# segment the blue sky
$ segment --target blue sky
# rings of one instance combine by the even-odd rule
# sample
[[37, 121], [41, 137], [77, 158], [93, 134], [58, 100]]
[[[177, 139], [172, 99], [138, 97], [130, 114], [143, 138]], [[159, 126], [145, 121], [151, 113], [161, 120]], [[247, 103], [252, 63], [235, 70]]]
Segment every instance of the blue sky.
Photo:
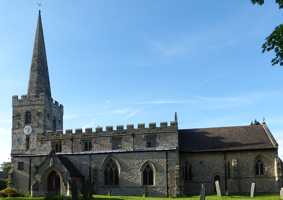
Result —
[[[253, 6], [249, 0], [229, 1], [225, 0], [211, 1], [185, 0], [87, 0], [83, 1], [50, 0], [43, 1], [42, 16], [53, 97], [65, 105], [64, 128], [80, 128], [113, 125], [157, 122], [173, 120], [174, 112], [178, 112], [180, 128], [212, 127], [249, 124], [255, 118], [261, 121], [263, 116], [281, 146], [283, 144], [283, 114], [282, 110], [283, 94], [283, 68], [271, 66], [272, 53], [263, 55], [260, 48], [265, 38], [282, 20], [282, 13], [273, 2], [269, 0], [263, 7]], [[8, 0], [1, 0], [0, 5], [0, 76], [0, 89], [1, 93], [0, 106], [0, 124], [1, 144], [0, 161], [8, 160], [11, 143], [11, 96], [26, 94], [37, 15], [36, 1]], [[280, 155], [283, 156], [283, 152], [280, 148]]]

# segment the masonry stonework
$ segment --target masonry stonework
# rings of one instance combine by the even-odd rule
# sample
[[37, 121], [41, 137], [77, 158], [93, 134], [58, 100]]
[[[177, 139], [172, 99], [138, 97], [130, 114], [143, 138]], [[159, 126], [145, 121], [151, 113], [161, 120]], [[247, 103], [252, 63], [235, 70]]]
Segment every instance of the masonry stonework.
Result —
[[13, 186], [21, 193], [37, 196], [57, 194], [70, 195], [75, 188], [82, 194], [88, 187], [92, 193], [101, 194], [127, 195], [172, 196], [192, 194], [199, 194], [201, 184], [205, 184], [208, 193], [215, 193], [214, 181], [219, 180], [222, 192], [238, 194], [248, 193], [252, 182], [256, 182], [256, 193], [269, 193], [278, 192], [282, 184], [281, 160], [278, 156], [278, 145], [269, 130], [266, 124], [260, 124], [244, 126], [197, 129], [179, 129], [176, 115], [174, 121], [168, 122], [156, 123], [132, 125], [99, 127], [73, 130], [69, 129], [63, 131], [63, 118], [64, 110], [63, 105], [54, 100], [51, 95], [50, 85], [41, 17], [39, 13], [32, 59], [28, 91], [26, 96], [13, 96], [12, 101], [13, 110], [12, 129], [12, 147], [11, 152], [13, 169], [11, 173]]

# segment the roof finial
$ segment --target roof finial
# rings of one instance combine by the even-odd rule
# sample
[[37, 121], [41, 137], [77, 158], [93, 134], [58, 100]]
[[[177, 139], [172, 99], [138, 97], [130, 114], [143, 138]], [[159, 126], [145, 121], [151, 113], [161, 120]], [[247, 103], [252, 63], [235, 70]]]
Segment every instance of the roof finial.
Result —
[[263, 117], [262, 124], [266, 124], [266, 120], [265, 117]]
[[178, 119], [177, 112], [175, 112], [174, 119], [175, 122], [178, 123]]

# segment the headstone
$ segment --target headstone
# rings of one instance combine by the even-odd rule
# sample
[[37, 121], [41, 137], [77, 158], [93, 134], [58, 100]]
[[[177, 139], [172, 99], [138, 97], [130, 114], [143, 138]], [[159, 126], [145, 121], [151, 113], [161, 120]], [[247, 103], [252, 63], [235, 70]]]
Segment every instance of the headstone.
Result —
[[255, 184], [254, 181], [251, 185], [250, 196], [252, 199], [254, 196], [255, 188]]
[[280, 190], [280, 199], [283, 200], [283, 186]]
[[72, 200], [77, 200], [79, 199], [78, 195], [79, 197], [78, 190], [77, 186], [76, 181], [72, 180], [71, 190], [72, 196]]
[[204, 184], [201, 184], [201, 189], [200, 196], [200, 200], [205, 200], [206, 199], [205, 192], [205, 188]]
[[221, 193], [219, 181], [217, 180], [216, 179], [215, 184], [217, 195], [217, 196], [221, 197]]

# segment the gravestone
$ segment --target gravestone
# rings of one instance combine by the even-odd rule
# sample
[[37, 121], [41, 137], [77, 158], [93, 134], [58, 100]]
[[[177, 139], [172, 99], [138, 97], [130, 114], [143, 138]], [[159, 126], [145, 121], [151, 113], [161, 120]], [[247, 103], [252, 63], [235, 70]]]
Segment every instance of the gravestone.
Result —
[[254, 181], [251, 185], [250, 196], [252, 199], [254, 196], [255, 188], [255, 184]]
[[283, 200], [283, 186], [280, 190], [280, 199]]
[[221, 197], [221, 193], [219, 181], [217, 180], [216, 179], [215, 184], [217, 195], [217, 196]]
[[72, 200], [78, 200], [79, 198], [78, 190], [77, 186], [76, 181], [72, 180], [71, 190], [72, 196]]
[[200, 200], [205, 200], [206, 199], [205, 192], [205, 188], [204, 184], [201, 184], [201, 189], [200, 196]]

